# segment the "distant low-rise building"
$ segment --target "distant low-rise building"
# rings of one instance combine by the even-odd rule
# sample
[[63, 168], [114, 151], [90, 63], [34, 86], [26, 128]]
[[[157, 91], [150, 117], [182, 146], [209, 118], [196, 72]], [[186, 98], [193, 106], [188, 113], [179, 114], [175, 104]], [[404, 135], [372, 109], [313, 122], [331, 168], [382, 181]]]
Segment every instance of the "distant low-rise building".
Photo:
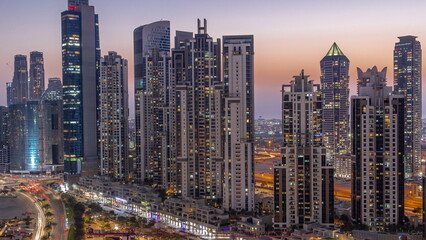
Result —
[[419, 235], [413, 234], [413, 235], [402, 233], [397, 233], [393, 234], [381, 232], [373, 232], [367, 231], [355, 230], [352, 232], [353, 238], [355, 240], [400, 240], [405, 238], [400, 238], [405, 236], [408, 237], [404, 239], [415, 240], [422, 240], [424, 239], [422, 235], [420, 233]]

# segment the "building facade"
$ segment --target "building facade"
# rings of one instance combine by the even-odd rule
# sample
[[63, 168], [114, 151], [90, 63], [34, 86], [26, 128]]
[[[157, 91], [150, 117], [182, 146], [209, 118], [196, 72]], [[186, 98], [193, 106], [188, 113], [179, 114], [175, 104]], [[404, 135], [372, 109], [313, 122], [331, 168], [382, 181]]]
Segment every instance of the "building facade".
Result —
[[[148, 64], [147, 59], [152, 58], [154, 52], [161, 53], [170, 53], [170, 21], [160, 21], [141, 26], [134, 30], [134, 66], [135, 88], [135, 111], [136, 133], [136, 150], [135, 177], [137, 182], [144, 183], [148, 179], [152, 180], [151, 176], [146, 172], [154, 172], [153, 167], [149, 166], [148, 155], [154, 154], [151, 149], [146, 149], [142, 146], [147, 144], [146, 133], [143, 128], [143, 122], [147, 123], [143, 116], [144, 93], [147, 89], [148, 85], [148, 79], [147, 72], [150, 63], [152, 67], [153, 62], [149, 63]], [[155, 172], [160, 173], [162, 169], [156, 169]], [[147, 134], [153, 134], [153, 131]], [[158, 164], [154, 164], [155, 166], [159, 166]], [[161, 176], [156, 179], [159, 180]], [[162, 147], [157, 145], [158, 148]], [[158, 162], [156, 159], [154, 162]]]
[[27, 101], [27, 104], [14, 104], [9, 107], [9, 121], [8, 125], [9, 133], [8, 142], [9, 140], [10, 162], [10, 170], [13, 171], [34, 172], [38, 172], [42, 170], [42, 164], [41, 149], [42, 145], [40, 141], [40, 116], [39, 118], [40, 110], [40, 106], [38, 101]]
[[41, 52], [34, 51], [30, 53], [30, 64], [29, 79], [28, 96], [29, 100], [40, 100], [41, 96], [43, 93], [45, 89], [45, 81], [44, 62], [43, 53]]
[[359, 224], [364, 224], [376, 231], [383, 231], [386, 225], [402, 224], [404, 216], [404, 156], [405, 152], [404, 141], [404, 96], [392, 95], [392, 87], [386, 86], [385, 77], [379, 72], [375, 71], [375, 76], [370, 76], [367, 86], [360, 87], [358, 96], [352, 96], [351, 100], [352, 148], [353, 161], [352, 188], [352, 219]]
[[14, 74], [12, 84], [12, 90], [13, 96], [11, 105], [12, 104], [25, 104], [28, 99], [28, 76], [27, 57], [24, 55], [15, 55], [14, 60]]
[[223, 196], [223, 173], [224, 169], [223, 162], [223, 125], [222, 121], [223, 111], [223, 85], [221, 81], [221, 44], [219, 38], [216, 43], [207, 33], [207, 21], [204, 19], [204, 26], [198, 19], [198, 32], [194, 38], [185, 41], [184, 45], [172, 53], [173, 65], [173, 77], [176, 84], [176, 122], [177, 126], [176, 133], [178, 194], [185, 198], [203, 198], [215, 201]]
[[97, 173], [99, 168], [98, 152], [97, 147], [97, 90], [99, 74], [100, 47], [99, 42], [99, 28], [98, 17], [93, 6], [89, 6], [88, 0], [68, 0], [68, 11], [62, 12], [62, 52], [64, 119], [64, 150], [65, 172], [71, 175], [92, 175]]
[[422, 114], [422, 52], [420, 42], [415, 39], [418, 37], [412, 36], [399, 37], [399, 42], [395, 43], [394, 56], [394, 91], [398, 94], [405, 96], [405, 140], [406, 144], [405, 157], [405, 177], [419, 176], [421, 173], [421, 132], [422, 124], [421, 120]]
[[115, 180], [124, 181], [128, 178], [128, 159], [129, 155], [128, 122], [129, 113], [128, 102], [128, 62], [115, 52], [110, 52], [102, 58], [100, 64], [99, 100], [99, 120], [98, 125], [99, 145], [100, 167], [100, 175], [109, 176]]
[[224, 113], [225, 132], [224, 137], [224, 178], [223, 205], [226, 210], [247, 211], [254, 211], [254, 139], [255, 141], [254, 132], [254, 38], [251, 34], [247, 36], [227, 36], [223, 37], [223, 61], [224, 95], [225, 96]]
[[10, 106], [13, 102], [13, 82], [7, 82], [6, 84], [6, 88], [7, 102], [7, 106]]
[[358, 79], [357, 82], [357, 94], [361, 93], [359, 92], [361, 87], [367, 87], [367, 85], [371, 82], [377, 82], [376, 78], [380, 79], [386, 83], [386, 79], [387, 67], [385, 67], [379, 72], [376, 66], [375, 66], [370, 69], [369, 67], [364, 73], [361, 68], [357, 68]]
[[321, 90], [323, 94], [324, 105], [323, 108], [323, 120], [324, 142], [327, 148], [327, 160], [334, 165], [336, 177], [345, 178], [350, 178], [351, 171], [350, 170], [351, 161], [349, 145], [350, 145], [349, 132], [349, 68], [350, 62], [335, 42], [320, 63], [321, 69]]
[[326, 148], [323, 142], [322, 125], [323, 98], [319, 85], [315, 84], [305, 76], [303, 70], [301, 74], [294, 79], [289, 85], [283, 85], [282, 92], [282, 107], [284, 143], [282, 149], [282, 162], [274, 167], [274, 199], [275, 205], [274, 228], [278, 230], [283, 230], [287, 228], [299, 228], [308, 223], [318, 223], [331, 226], [334, 224], [334, 168], [326, 161]]
[[1, 106], [0, 107], [0, 173], [5, 173], [9, 172], [10, 168], [9, 148], [8, 139], [8, 120], [9, 112], [7, 107]]
[[168, 52], [159, 52], [155, 49], [152, 54], [146, 55], [145, 61], [146, 63], [146, 80], [144, 88], [140, 96], [141, 116], [141, 147], [143, 150], [141, 155], [143, 179], [146, 183], [158, 185], [170, 192], [176, 192], [176, 167], [175, 144], [175, 103], [175, 92], [176, 86], [172, 80], [171, 75], [171, 59]]
[[64, 164], [64, 140], [63, 117], [63, 90], [61, 80], [58, 78], [49, 78], [48, 87], [41, 96], [40, 105], [40, 122], [41, 142], [42, 146], [41, 151], [42, 160], [45, 165], [60, 165]]

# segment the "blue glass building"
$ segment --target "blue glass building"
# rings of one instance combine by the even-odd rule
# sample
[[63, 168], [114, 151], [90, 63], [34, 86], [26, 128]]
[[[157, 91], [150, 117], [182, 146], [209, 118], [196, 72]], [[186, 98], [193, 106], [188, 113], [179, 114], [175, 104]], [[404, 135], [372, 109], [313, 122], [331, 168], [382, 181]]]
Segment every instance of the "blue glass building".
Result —
[[97, 120], [97, 86], [99, 75], [100, 47], [99, 42], [99, 30], [98, 17], [95, 13], [93, 6], [89, 6], [88, 0], [69, 0], [67, 11], [62, 12], [62, 47], [63, 69], [63, 92], [64, 126], [64, 152], [65, 172], [69, 174], [80, 174], [87, 169], [87, 175], [91, 175], [97, 171], [99, 163], [97, 155], [97, 134], [96, 130]]
[[40, 151], [42, 145], [40, 141], [40, 120], [39, 116], [40, 110], [40, 106], [38, 101], [29, 101], [25, 104], [12, 104], [9, 108], [9, 122], [8, 126], [9, 132], [9, 144], [11, 168], [12, 171], [25, 171], [30, 172], [41, 171], [42, 167], [42, 161]]

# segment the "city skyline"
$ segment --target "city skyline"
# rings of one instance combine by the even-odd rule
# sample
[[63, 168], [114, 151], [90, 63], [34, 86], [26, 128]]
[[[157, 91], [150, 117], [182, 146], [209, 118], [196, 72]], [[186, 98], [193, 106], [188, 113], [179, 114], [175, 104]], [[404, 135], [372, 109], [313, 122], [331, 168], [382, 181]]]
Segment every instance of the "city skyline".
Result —
[[[204, 2], [184, 0], [178, 2], [129, 0], [45, 0], [38, 4], [28, 0], [3, 0], [0, 30], [4, 35], [0, 50], [0, 120], [0, 192], [0, 198], [28, 198], [39, 212], [8, 215], [0, 207], [0, 237], [24, 235], [35, 239], [84, 239], [93, 237], [137, 239], [171, 237], [175, 238], [226, 239], [234, 238], [363, 240], [382, 237], [416, 240], [426, 240], [426, 177], [423, 151], [426, 147], [426, 119], [422, 120], [422, 46], [426, 18], [420, 10], [426, 4], [417, 0], [386, 0], [349, 2], [308, 0], [295, 2], [273, 0], [266, 2], [247, 0]], [[17, 200], [10, 208], [21, 208]]]
[[[129, 73], [133, 73], [132, 34], [135, 27], [163, 19], [171, 20], [171, 33], [173, 38], [175, 30], [194, 31], [196, 18], [207, 18], [211, 35], [217, 37], [230, 34], [254, 34], [256, 38], [255, 58], [257, 63], [255, 68], [256, 104], [256, 119], [260, 116], [280, 118], [280, 87], [283, 82], [289, 82], [296, 73], [294, 69], [305, 69], [319, 83], [320, 70], [317, 62], [322, 58], [333, 42], [337, 43], [351, 60], [350, 77], [350, 95], [356, 95], [356, 66], [365, 69], [375, 64], [380, 68], [392, 66], [393, 47], [399, 36], [410, 35], [418, 36], [420, 43], [426, 36], [426, 32], [422, 27], [423, 18], [420, 9], [425, 3], [418, 1], [411, 1], [401, 6], [395, 1], [379, 1], [369, 4], [368, 9], [362, 3], [339, 3], [335, 1], [320, 3], [309, 1], [302, 3], [286, 3], [278, 2], [267, 5], [251, 2], [241, 8], [241, 17], [237, 18], [232, 14], [240, 15], [231, 10], [223, 10], [219, 16], [216, 11], [203, 12], [198, 10], [207, 7], [218, 9], [212, 4], [185, 8], [176, 3], [167, 4], [162, 2], [145, 4], [134, 0], [129, 0], [127, 4], [106, 0], [92, 0], [90, 4], [95, 5], [100, 16], [102, 54], [112, 51], [116, 51], [129, 61]], [[0, 26], [0, 30], [10, 37], [4, 40], [6, 48], [0, 47], [0, 94], [6, 96], [6, 82], [10, 82], [12, 77], [13, 59], [14, 54], [27, 54], [34, 50], [44, 52], [46, 79], [50, 77], [61, 76], [61, 64], [60, 39], [58, 35], [60, 28], [58, 13], [66, 7], [66, 1], [46, 1], [42, 4], [19, 0], [2, 3], [6, 13], [0, 19], [6, 22], [9, 12], [14, 13], [16, 20], [8, 26]], [[129, 74], [130, 109], [133, 117], [133, 94], [134, 80], [132, 74]], [[332, 22], [335, 15], [346, 16], [344, 22], [333, 22], [333, 28], [322, 28], [316, 26]], [[29, 45], [15, 39], [26, 39], [29, 35], [34, 37]], [[364, 34], [379, 31], [381, 33], [365, 38]], [[242, 15], [251, 14], [262, 17], [248, 18]], [[367, 14], [380, 7], [381, 13]], [[6, 105], [6, 98], [0, 98], [0, 104]], [[332, 15], [323, 14], [331, 9], [335, 9]], [[239, 1], [227, 3], [231, 6], [238, 5]], [[363, 12], [363, 20], [359, 20], [359, 11]], [[304, 11], [304, 17], [298, 17], [300, 10]], [[392, 84], [394, 80], [388, 77], [388, 83]], [[402, 16], [406, 21], [398, 21]], [[165, 11], [153, 11], [158, 8]], [[194, 12], [199, 12], [202, 14], [189, 14]], [[275, 42], [286, 44], [271, 44]], [[43, 29], [37, 28], [41, 24]]]

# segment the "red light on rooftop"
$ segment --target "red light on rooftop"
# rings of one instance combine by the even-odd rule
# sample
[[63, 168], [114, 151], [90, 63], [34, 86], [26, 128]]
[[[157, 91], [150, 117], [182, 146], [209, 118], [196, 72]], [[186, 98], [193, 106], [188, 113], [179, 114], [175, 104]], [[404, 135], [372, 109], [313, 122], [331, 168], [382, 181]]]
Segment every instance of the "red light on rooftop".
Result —
[[78, 8], [78, 6], [73, 5], [69, 5], [68, 9], [69, 7], [69, 10], [74, 10]]

